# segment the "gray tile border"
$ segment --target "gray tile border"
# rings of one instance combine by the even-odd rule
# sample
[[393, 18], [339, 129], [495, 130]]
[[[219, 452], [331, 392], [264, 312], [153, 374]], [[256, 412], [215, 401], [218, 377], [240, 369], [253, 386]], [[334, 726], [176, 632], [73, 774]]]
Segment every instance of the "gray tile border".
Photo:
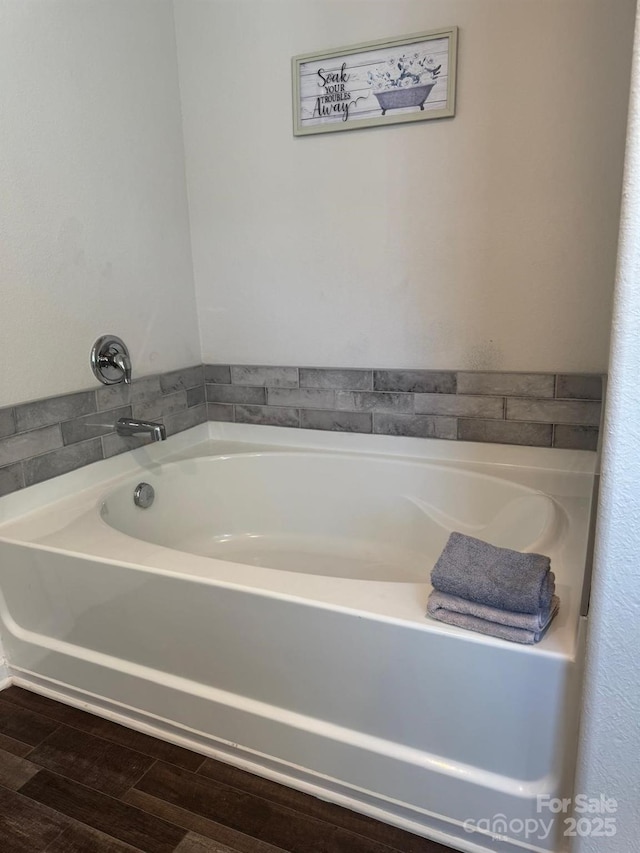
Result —
[[87, 391], [61, 396], [48, 398], [15, 406], [16, 428], [17, 432], [32, 430], [45, 426], [80, 417], [97, 411], [95, 391]]
[[97, 407], [99, 411], [115, 408], [119, 406], [128, 405], [153, 400], [161, 396], [160, 375], [155, 375], [133, 380], [131, 385], [118, 384], [109, 386], [103, 385], [96, 389]]
[[132, 408], [134, 418], [142, 420], [161, 421], [164, 417], [183, 410], [187, 409], [187, 391], [182, 390], [169, 394], [165, 395], [153, 400], [134, 404]]
[[465, 441], [499, 443], [532, 446], [550, 447], [552, 442], [552, 425], [548, 424], [475, 419], [458, 419], [458, 439]]
[[207, 405], [203, 403], [174, 413], [167, 414], [164, 418], [164, 422], [167, 434], [169, 436], [191, 428], [207, 421]]
[[207, 403], [207, 417], [209, 421], [215, 421], [234, 422], [234, 406], [230, 404]]
[[598, 426], [600, 422], [601, 406], [600, 402], [586, 401], [565, 401], [557, 400], [547, 401], [511, 398], [507, 400], [506, 416], [507, 420], [513, 420], [557, 424], [563, 423], [569, 424]]
[[0, 438], [6, 437], [16, 432], [15, 417], [14, 407], [0, 409]]
[[335, 405], [335, 391], [329, 390], [303, 388], [297, 389], [274, 388], [267, 388], [267, 404], [275, 406], [286, 406], [325, 409], [333, 409]]
[[0, 467], [51, 451], [63, 446], [60, 424], [49, 426], [11, 436], [0, 441]]
[[299, 413], [298, 408], [260, 406], [254, 405], [235, 405], [235, 422], [240, 423], [261, 424], [288, 427], [298, 427], [300, 422]]
[[556, 380], [555, 396], [559, 399], [601, 400], [603, 395], [603, 376], [596, 374], [558, 374]]
[[374, 370], [374, 390], [379, 391], [396, 391], [426, 393], [456, 393], [456, 373], [449, 371], [410, 370], [399, 369], [391, 370]]
[[207, 402], [229, 403], [260, 405], [266, 405], [267, 389], [264, 387], [243, 386], [231, 385], [214, 385], [206, 384], [206, 398]]
[[[135, 379], [130, 386], [118, 384], [0, 408], [0, 496], [28, 485], [25, 476], [46, 478], [96, 460], [96, 440], [105, 458], [150, 443], [147, 436], [121, 438], [112, 432], [117, 418], [131, 413], [133, 417], [164, 421], [170, 435], [207, 420], [234, 421], [315, 429], [409, 435], [593, 450], [597, 445], [601, 390], [606, 377], [597, 374], [492, 372], [206, 364]], [[86, 445], [86, 450], [59, 454], [55, 451]]]
[[453, 439], [457, 438], [457, 422], [455, 418], [417, 414], [407, 415], [375, 412], [373, 422], [373, 432], [377, 434], [429, 438]]
[[165, 373], [159, 374], [161, 390], [163, 394], [169, 394], [177, 391], [184, 390], [203, 384], [204, 380], [204, 366], [201, 364], [194, 366]]
[[87, 415], [61, 424], [62, 437], [64, 445], [68, 445], [104, 435], [114, 431], [117, 420], [122, 417], [131, 417], [132, 413], [130, 405], [116, 409]]
[[456, 394], [424, 394], [416, 393], [415, 398], [415, 412], [423, 414], [485, 418], [493, 418], [502, 419], [504, 415], [504, 397], [479, 396]]
[[457, 372], [457, 392], [461, 394], [532, 397], [537, 398], [553, 398], [555, 385], [555, 374], [515, 373], [485, 372]]
[[358, 412], [331, 411], [315, 409], [311, 410], [300, 409], [300, 428], [359, 433], [372, 433], [372, 413]]
[[230, 365], [206, 364], [204, 366], [204, 379], [205, 383], [220, 384], [231, 384], [231, 370]]
[[557, 448], [596, 451], [598, 447], [598, 442], [599, 430], [595, 427], [568, 425], [559, 424], [554, 427], [553, 447]]
[[238, 385], [267, 386], [274, 387], [295, 388], [299, 387], [299, 376], [297, 367], [264, 366], [253, 366], [231, 365], [231, 382]]
[[21, 462], [16, 463], [0, 468], [0, 497], [11, 493], [25, 487], [23, 466]]
[[412, 413], [414, 404], [413, 395], [406, 393], [382, 392], [361, 392], [337, 391], [335, 397], [335, 408], [339, 410], [356, 411]]
[[311, 368], [299, 368], [299, 375], [300, 388], [339, 390], [373, 390], [373, 370], [357, 369]]
[[52, 478], [103, 459], [102, 443], [100, 437], [88, 441], [70, 445], [36, 457], [25, 460], [23, 464], [24, 468], [25, 485], [29, 486]]

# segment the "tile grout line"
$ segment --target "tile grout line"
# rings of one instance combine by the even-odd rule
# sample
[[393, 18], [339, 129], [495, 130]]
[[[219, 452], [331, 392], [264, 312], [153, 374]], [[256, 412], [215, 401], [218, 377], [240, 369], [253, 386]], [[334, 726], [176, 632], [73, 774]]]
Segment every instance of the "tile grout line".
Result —
[[[122, 839], [115, 835], [111, 835], [92, 825], [70, 815], [36, 799], [35, 797], [31, 797], [27, 794], [22, 793], [22, 789], [24, 788], [41, 773], [49, 773], [52, 775], [85, 789], [90, 792], [107, 798], [123, 805], [125, 805], [137, 811], [144, 811], [129, 803], [123, 803], [116, 797], [93, 788], [67, 776], [62, 773], [58, 773], [45, 767], [41, 767], [37, 773], [21, 785], [14, 793], [31, 803], [36, 803], [43, 808], [65, 818], [71, 822], [71, 826], [81, 826], [105, 836], [129, 847], [137, 853], [145, 853], [145, 851]], [[155, 817], [157, 820], [179, 829], [184, 828], [164, 819]], [[67, 825], [60, 834], [55, 838], [57, 839], [69, 829]], [[184, 835], [177, 844], [178, 847], [184, 840]], [[50, 848], [53, 840], [46, 845]], [[47, 853], [45, 848], [41, 853]], [[150, 812], [144, 812], [146, 815]]]
[[116, 799], [121, 800], [134, 788], [138, 785], [151, 770], [155, 767], [159, 760], [160, 759], [155, 758], [152, 762], [140, 775], [136, 781], [131, 784], [128, 788], [116, 797]]
[[[43, 802], [22, 792], [27, 785], [41, 773], [48, 773], [58, 778], [80, 787], [93, 794], [97, 794], [110, 800], [148, 815], [150, 813], [103, 791], [99, 791], [83, 783], [47, 768], [40, 768], [37, 773], [23, 784], [18, 790], [13, 792], [29, 802], [36, 803], [42, 807], [66, 818], [73, 824], [79, 825], [128, 846], [141, 853], [146, 852], [132, 845], [117, 836], [108, 834], [94, 826], [78, 819]], [[167, 820], [153, 815], [156, 820], [178, 829], [185, 829]], [[176, 846], [182, 843], [183, 837]], [[185, 830], [185, 836], [189, 831]]]
[[61, 830], [58, 835], [43, 847], [40, 853], [46, 853], [64, 834], [67, 830], [69, 828], [65, 826]]
[[[402, 851], [384, 842], [377, 841], [369, 836], [364, 835], [354, 830], [335, 823], [328, 819], [312, 816], [301, 810], [290, 805], [286, 805], [261, 794], [255, 793], [239, 787], [229, 782], [224, 782], [213, 777], [197, 772], [184, 770], [183, 772], [190, 773], [200, 779], [208, 782], [224, 790], [230, 790], [238, 794], [252, 798], [279, 808], [290, 814], [302, 816], [307, 820], [315, 823], [334, 827], [344, 832], [377, 844], [385, 850], [380, 853], [402, 853]], [[169, 804], [177, 808], [195, 815], [199, 814], [175, 803], [152, 794], [147, 795], [155, 799]], [[206, 819], [211, 820], [221, 826], [234, 829], [231, 825], [222, 823], [206, 817], [200, 813], [200, 816]], [[247, 834], [240, 830], [236, 830], [250, 838], [261, 840], [259, 837]], [[315, 798], [322, 802], [319, 798]], [[255, 775], [248, 773], [251, 776]]]
[[[107, 737], [89, 732], [75, 725], [68, 723], [59, 721], [43, 712], [38, 711], [34, 711], [21, 705], [14, 703], [9, 700], [3, 700], [5, 705], [9, 704], [13, 707], [19, 710], [24, 710], [52, 721], [57, 724], [57, 728], [52, 732], [51, 732], [38, 744], [30, 749], [29, 754], [43, 743], [47, 739], [64, 727], [65, 728], [77, 731], [89, 737], [120, 747], [138, 755], [140, 755], [152, 759], [154, 763], [160, 761], [173, 767], [186, 770], [179, 765], [163, 758], [161, 759], [137, 749], [124, 745]], [[190, 754], [201, 757], [201, 754], [186, 749], [173, 744], [169, 741], [165, 741], [143, 732], [138, 732], [134, 729], [129, 729], [125, 726], [121, 726], [124, 730], [136, 732], [161, 744], [167, 744], [175, 746], [179, 749], [183, 749]], [[105, 720], [108, 722], [113, 722], [104, 717], [84, 711], [81, 709], [77, 709], [73, 706], [64, 705], [64, 703], [58, 703], [66, 707], [81, 711], [98, 720]], [[198, 766], [201, 767], [207, 757], [206, 756], [202, 756], [202, 760]], [[150, 770], [152, 765], [143, 772], [143, 775]], [[113, 723], [115, 725], [120, 727], [120, 723]], [[0, 690], [0, 698], [2, 697], [2, 693]], [[37, 696], [41, 694], [33, 694]], [[44, 767], [41, 769], [49, 769]], [[22, 757], [27, 758], [27, 756]]]

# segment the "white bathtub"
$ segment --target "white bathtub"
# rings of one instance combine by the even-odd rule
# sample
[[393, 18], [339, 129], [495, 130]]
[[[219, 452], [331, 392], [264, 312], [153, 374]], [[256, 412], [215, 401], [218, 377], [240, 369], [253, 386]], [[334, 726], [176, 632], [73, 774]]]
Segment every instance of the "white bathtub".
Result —
[[[546, 838], [532, 835], [538, 795], [570, 796], [577, 726], [583, 620], [579, 612], [594, 458], [589, 453], [310, 432], [241, 425], [208, 424], [174, 437], [164, 444], [100, 463], [0, 500], [0, 619], [4, 646], [14, 682], [53, 696], [468, 851], [564, 850], [561, 820]], [[552, 559], [562, 605], [559, 615], [538, 647], [524, 647], [447, 626], [425, 617], [429, 571], [453, 528], [501, 545], [547, 553]], [[155, 487], [155, 503], [146, 511], [133, 505], [133, 490], [141, 480]], [[506, 816], [509, 838], [492, 838], [490, 834]]]

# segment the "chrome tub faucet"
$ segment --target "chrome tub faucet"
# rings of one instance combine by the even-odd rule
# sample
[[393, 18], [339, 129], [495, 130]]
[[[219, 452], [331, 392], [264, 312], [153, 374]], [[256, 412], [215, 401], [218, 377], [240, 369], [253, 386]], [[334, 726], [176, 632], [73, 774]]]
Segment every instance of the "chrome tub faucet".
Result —
[[116, 424], [116, 433], [121, 436], [132, 436], [142, 434], [148, 434], [152, 441], [162, 441], [166, 440], [166, 430], [164, 425], [160, 423], [123, 417], [118, 420]]

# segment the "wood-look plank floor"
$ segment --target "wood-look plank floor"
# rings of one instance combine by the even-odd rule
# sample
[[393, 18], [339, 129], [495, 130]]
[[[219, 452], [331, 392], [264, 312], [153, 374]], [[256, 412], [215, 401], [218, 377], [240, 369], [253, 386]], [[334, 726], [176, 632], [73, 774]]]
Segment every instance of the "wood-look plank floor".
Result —
[[17, 687], [0, 692], [0, 852], [5, 853], [451, 853], [450, 849], [316, 798]]

